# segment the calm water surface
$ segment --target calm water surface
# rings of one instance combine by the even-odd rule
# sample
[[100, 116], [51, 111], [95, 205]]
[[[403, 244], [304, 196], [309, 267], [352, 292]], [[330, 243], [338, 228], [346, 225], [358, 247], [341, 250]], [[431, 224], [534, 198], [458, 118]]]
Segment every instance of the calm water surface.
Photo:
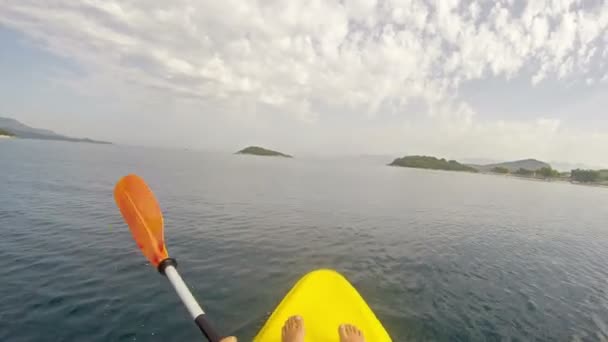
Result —
[[182, 274], [221, 331], [237, 333], [243, 341], [250, 340], [291, 285], [306, 272], [319, 267], [335, 268], [347, 276], [368, 301], [396, 341], [595, 341], [608, 339], [608, 189], [528, 181], [491, 176], [394, 168], [366, 160], [275, 159], [186, 151], [22, 140], [0, 141], [0, 261], [0, 341], [200, 341], [201, 337], [167, 282], [143, 260], [112, 201], [113, 185], [121, 175], [136, 172], [145, 177], [155, 191], [165, 212], [167, 248], [179, 260]]

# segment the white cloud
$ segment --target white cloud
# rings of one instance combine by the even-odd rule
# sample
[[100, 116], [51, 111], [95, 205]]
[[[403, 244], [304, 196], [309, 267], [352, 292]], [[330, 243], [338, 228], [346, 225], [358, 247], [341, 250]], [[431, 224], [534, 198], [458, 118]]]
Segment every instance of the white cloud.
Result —
[[0, 23], [25, 34], [55, 53], [74, 60], [95, 73], [101, 73], [115, 79], [233, 109], [241, 102], [245, 107], [234, 110], [253, 113], [258, 105], [310, 123], [337, 112], [364, 118], [379, 117], [389, 112], [410, 121], [411, 103], [422, 101], [435, 125], [448, 122], [456, 134], [474, 135], [491, 128], [496, 134], [514, 134], [519, 131], [532, 140], [532, 132], [549, 135], [562, 129], [537, 120], [483, 122], [472, 106], [458, 97], [459, 88], [464, 82], [492, 77], [508, 79], [523, 77], [536, 86], [550, 80], [578, 80], [589, 85], [607, 71], [601, 61], [607, 54], [608, 2], [601, 2], [590, 7], [582, 1], [529, 1], [522, 10], [520, 2], [444, 1], [397, 0], [295, 1], [213, 1], [181, 0], [171, 1], [55, 0], [51, 6], [36, 0], [0, 1]]
[[549, 30], [549, 26], [547, 18], [538, 16], [533, 19], [532, 30], [533, 44], [532, 48], [540, 48], [546, 41]]

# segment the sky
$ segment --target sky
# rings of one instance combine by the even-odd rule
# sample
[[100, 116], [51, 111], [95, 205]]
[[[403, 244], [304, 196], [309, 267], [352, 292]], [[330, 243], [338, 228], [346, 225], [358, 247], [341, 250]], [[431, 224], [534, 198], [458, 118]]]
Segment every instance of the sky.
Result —
[[292, 154], [327, 155], [379, 154], [396, 156], [422, 154], [448, 158], [504, 160], [531, 158], [608, 167], [608, 0], [513, 1], [321, 0], [298, 1], [186, 0], [159, 1], [139, 0], [0, 0], [0, 116], [13, 117], [25, 123], [77, 137], [84, 136], [127, 144], [233, 151], [248, 145], [260, 145]]

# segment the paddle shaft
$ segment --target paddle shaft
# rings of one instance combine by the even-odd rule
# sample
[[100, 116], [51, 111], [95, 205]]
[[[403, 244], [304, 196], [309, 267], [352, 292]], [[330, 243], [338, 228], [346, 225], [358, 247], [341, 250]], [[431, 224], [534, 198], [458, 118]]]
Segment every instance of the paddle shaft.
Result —
[[220, 342], [220, 336], [207, 320], [204, 312], [191, 293], [176, 269], [177, 264], [176, 260], [169, 257], [164, 242], [164, 226], [162, 214], [159, 204], [151, 190], [142, 178], [133, 174], [120, 178], [114, 189], [114, 197], [117, 205], [130, 230], [137, 245], [144, 255], [159, 272], [167, 277], [197, 325], [210, 342]]
[[172, 285], [193, 319], [201, 331], [210, 342], [218, 342], [222, 339], [220, 336], [210, 324], [207, 320], [204, 312], [196, 300], [179, 274], [176, 268], [172, 265], [167, 265], [163, 271], [169, 281]]

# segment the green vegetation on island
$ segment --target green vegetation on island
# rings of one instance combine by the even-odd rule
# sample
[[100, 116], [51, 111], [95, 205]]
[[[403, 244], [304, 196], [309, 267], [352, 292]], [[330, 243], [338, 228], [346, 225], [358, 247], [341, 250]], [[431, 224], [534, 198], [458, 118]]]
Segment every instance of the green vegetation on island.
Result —
[[504, 167], [497, 166], [491, 169], [492, 174], [493, 173], [502, 174], [508, 174], [510, 170]]
[[[549, 164], [535, 159], [525, 159], [521, 160], [507, 162], [497, 163], [482, 165], [476, 165], [474, 164], [468, 165], [475, 168], [481, 172], [506, 173], [515, 173], [521, 169], [533, 171], [539, 170], [546, 167], [551, 167]], [[506, 169], [509, 172], [496, 172], [495, 169], [499, 169], [501, 171], [505, 171], [502, 169]]]
[[389, 166], [395, 166], [439, 170], [478, 172], [505, 175], [509, 175], [521, 178], [550, 181], [568, 181], [573, 183], [577, 183], [608, 186], [608, 169], [600, 170], [585, 170], [577, 169], [570, 172], [561, 172], [552, 168], [550, 164], [534, 159], [529, 159], [484, 165], [468, 165], [462, 164], [454, 160], [439, 159], [431, 156], [407, 156], [395, 159]]
[[513, 173], [513, 174], [521, 176], [530, 176], [534, 175], [534, 171], [523, 168], [520, 168]]
[[426, 169], [440, 170], [455, 171], [478, 172], [475, 168], [462, 164], [454, 160], [439, 159], [435, 157], [429, 156], [407, 156], [395, 159], [389, 166], [395, 166]]
[[537, 174], [541, 177], [545, 179], [554, 178], [559, 178], [560, 176], [560, 172], [551, 168], [552, 167], [544, 167], [537, 171]]
[[279, 152], [271, 150], [256, 146], [249, 146], [235, 153], [238, 154], [245, 154], [263, 156], [275, 156], [288, 158], [292, 158], [292, 156]]
[[0, 136], [4, 136], [13, 137], [14, 135], [14, 134], [7, 130], [0, 128]]
[[[543, 167], [539, 169], [535, 170], [526, 169], [524, 168], [520, 168], [513, 173], [513, 175], [524, 177], [543, 179], [548, 179], [563, 178], [563, 175], [558, 171], [549, 166], [547, 167]], [[507, 170], [507, 172], [499, 172], [505, 174], [512, 173]], [[496, 173], [493, 169], [492, 172]]]
[[571, 179], [574, 181], [584, 183], [590, 183], [597, 182], [601, 180], [601, 172], [597, 170], [587, 170], [577, 169], [571, 171]]
[[608, 170], [590, 170], [576, 169], [569, 172], [560, 172], [554, 169], [550, 166], [543, 167], [536, 170], [533, 170], [520, 167], [519, 169], [512, 171], [505, 167], [496, 166], [489, 170], [490, 173], [499, 174], [510, 174], [517, 177], [544, 180], [556, 180], [569, 181], [575, 183], [580, 183], [602, 185], [608, 185]]

